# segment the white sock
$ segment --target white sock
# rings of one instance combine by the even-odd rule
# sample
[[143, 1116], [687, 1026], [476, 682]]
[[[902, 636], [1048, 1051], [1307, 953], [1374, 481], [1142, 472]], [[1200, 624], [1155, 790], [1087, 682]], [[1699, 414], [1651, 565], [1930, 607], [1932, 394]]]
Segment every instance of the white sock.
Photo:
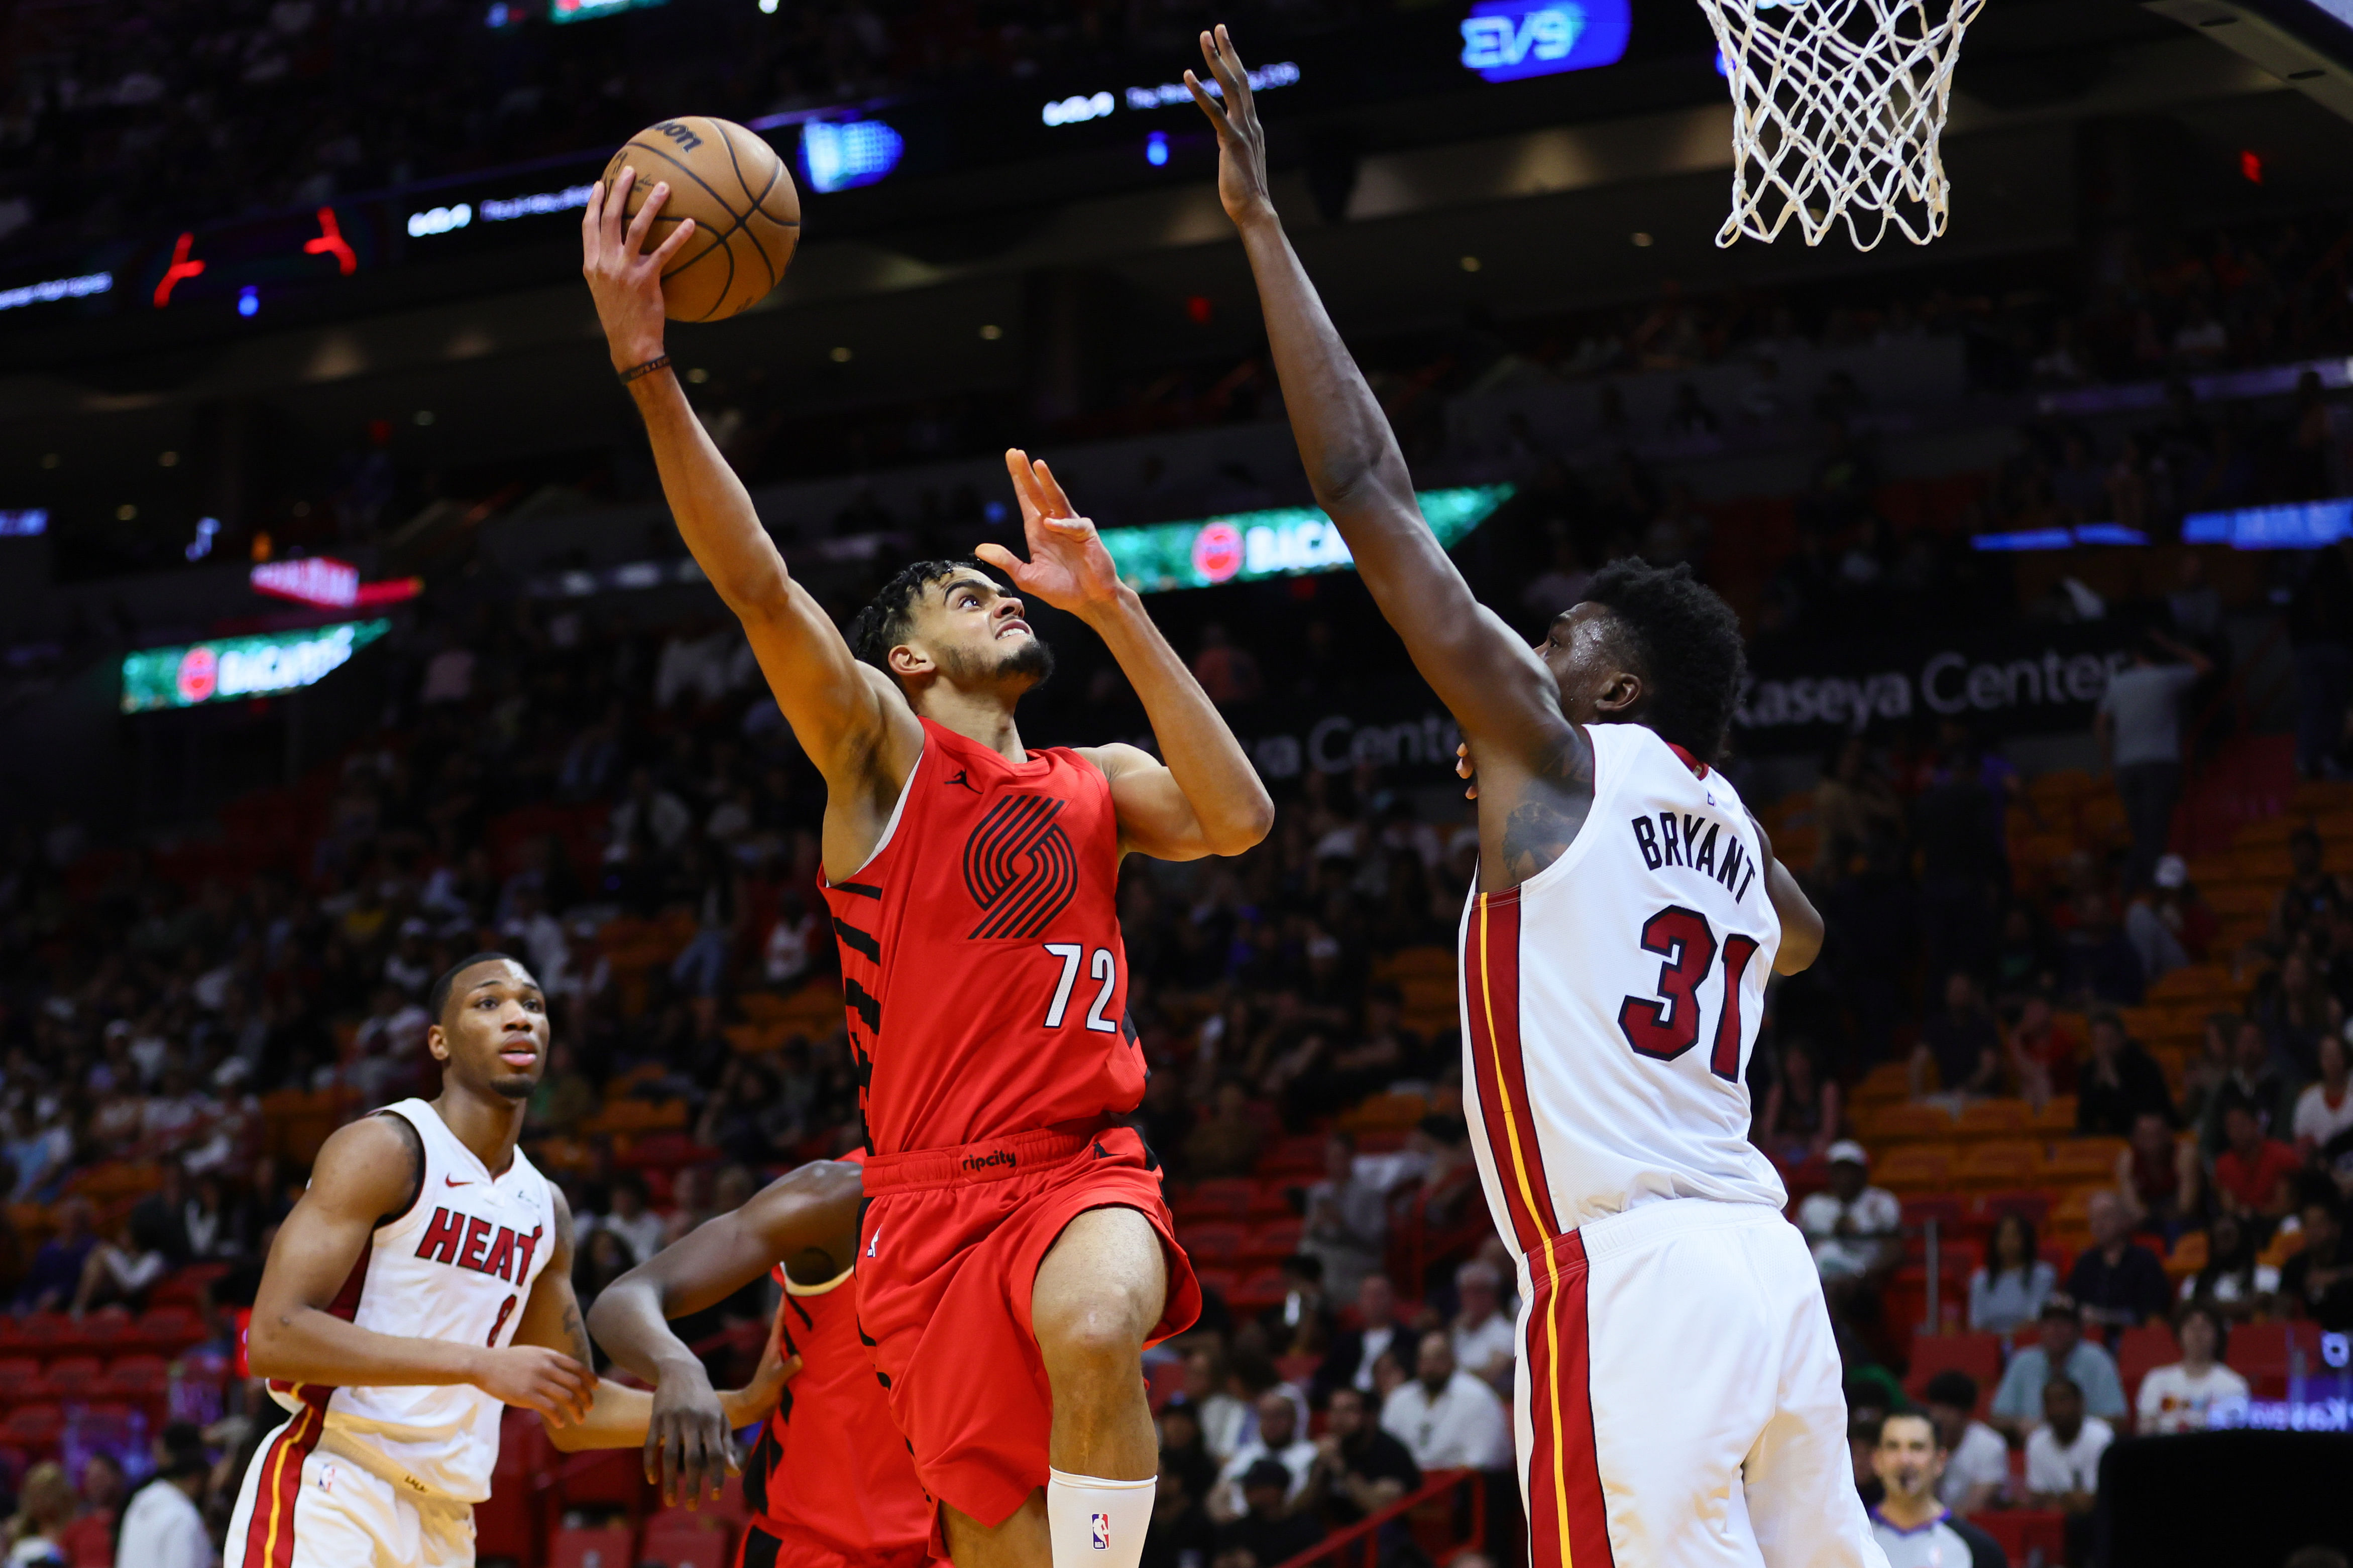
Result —
[[1157, 1478], [1131, 1480], [1108, 1479], [1050, 1470], [1046, 1493], [1053, 1568], [1137, 1568], [1154, 1506]]

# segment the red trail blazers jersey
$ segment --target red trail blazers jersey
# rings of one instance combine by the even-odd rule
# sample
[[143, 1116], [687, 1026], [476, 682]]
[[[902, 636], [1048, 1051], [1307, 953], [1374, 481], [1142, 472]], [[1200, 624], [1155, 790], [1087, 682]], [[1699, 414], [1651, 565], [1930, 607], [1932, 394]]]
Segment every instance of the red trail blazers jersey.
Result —
[[802, 1358], [802, 1370], [785, 1385], [777, 1408], [764, 1425], [744, 1473], [744, 1499], [756, 1514], [741, 1551], [738, 1568], [921, 1568], [927, 1563], [935, 1508], [921, 1484], [858, 1331], [856, 1292], [848, 1270], [828, 1284], [812, 1287], [793, 1283], [780, 1265], [772, 1273], [786, 1292], [779, 1310], [783, 1353]]
[[1141, 1100], [1145, 1073], [1142, 1052], [1124, 1031], [1127, 974], [1116, 910], [1118, 832], [1108, 779], [1068, 748], [1034, 749], [1020, 764], [924, 719], [924, 745], [874, 855], [854, 874], [824, 889], [841, 950], [848, 1030], [859, 1067], [869, 1139], [878, 1155], [953, 1145], [1131, 1111]]

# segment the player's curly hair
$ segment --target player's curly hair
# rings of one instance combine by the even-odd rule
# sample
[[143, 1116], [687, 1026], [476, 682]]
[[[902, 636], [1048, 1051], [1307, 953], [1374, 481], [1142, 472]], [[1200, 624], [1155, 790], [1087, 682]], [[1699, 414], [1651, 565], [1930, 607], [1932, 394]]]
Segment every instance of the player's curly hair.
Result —
[[1662, 570], [1634, 557], [1610, 563], [1594, 576], [1583, 597], [1609, 607], [1629, 640], [1624, 650], [1647, 689], [1639, 721], [1702, 762], [1715, 762], [1722, 752], [1745, 671], [1744, 643], [1736, 614], [1717, 594], [1694, 577], [1687, 563]]
[[905, 641], [913, 629], [913, 611], [925, 589], [959, 571], [969, 570], [997, 583], [997, 575], [976, 558], [921, 561], [908, 565], [888, 581], [853, 618], [847, 637], [855, 658], [891, 674], [888, 659], [891, 649]]

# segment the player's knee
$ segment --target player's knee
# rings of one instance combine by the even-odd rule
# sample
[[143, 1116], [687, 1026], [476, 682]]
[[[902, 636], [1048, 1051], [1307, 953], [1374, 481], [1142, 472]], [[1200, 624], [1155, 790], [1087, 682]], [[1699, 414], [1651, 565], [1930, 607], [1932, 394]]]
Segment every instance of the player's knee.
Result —
[[1119, 1292], [1062, 1304], [1035, 1317], [1035, 1328], [1041, 1351], [1050, 1364], [1081, 1372], [1132, 1366], [1140, 1355], [1145, 1325], [1138, 1324], [1136, 1306]]

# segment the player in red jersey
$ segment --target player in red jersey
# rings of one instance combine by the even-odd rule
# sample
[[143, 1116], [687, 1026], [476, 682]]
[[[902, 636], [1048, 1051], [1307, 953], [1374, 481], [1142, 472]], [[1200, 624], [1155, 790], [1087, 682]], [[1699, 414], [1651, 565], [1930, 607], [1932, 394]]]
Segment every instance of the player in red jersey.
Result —
[[[742, 623], [784, 715], [828, 787], [821, 857], [844, 957], [849, 1025], [860, 1064], [870, 1145], [858, 1280], [860, 1323], [924, 1487], [941, 1502], [940, 1533], [959, 1568], [1134, 1567], [1149, 1516], [1158, 1456], [1139, 1370], [1142, 1347], [1190, 1326], [1199, 1291], [1175, 1238], [1154, 1163], [1134, 1134], [1113, 1123], [1140, 1102], [1145, 1064], [1123, 1029], [1126, 974], [1113, 893], [1124, 853], [1183, 859], [1249, 849], [1271, 825], [1271, 803], [1230, 731], [1042, 464], [1008, 451], [1030, 559], [992, 544], [978, 551], [1014, 587], [1076, 616], [1102, 637], [1145, 707], [1166, 763], [1130, 745], [1029, 751], [1015, 723], [1015, 705], [1052, 667], [1018, 598], [976, 562], [926, 562], [902, 572], [859, 618], [856, 652], [790, 573], [666, 364], [659, 268], [672, 244], [648, 255], [644, 237], [667, 192], [658, 187], [625, 230], [619, 184], [592, 195], [583, 225], [584, 266], [616, 364], [644, 417], [672, 514], [701, 567]], [[698, 1452], [716, 1451], [720, 1416], [702, 1391], [663, 1386], [657, 1403], [702, 1425]]]
[[921, 1484], [859, 1333], [851, 1268], [857, 1255], [860, 1177], [854, 1161], [812, 1163], [778, 1179], [738, 1209], [715, 1217], [607, 1287], [591, 1309], [588, 1329], [617, 1363], [658, 1384], [664, 1406], [644, 1433], [647, 1477], [662, 1488], [665, 1503], [694, 1500], [722, 1479], [723, 1456], [703, 1452], [704, 1429], [679, 1414], [703, 1399], [718, 1399], [701, 1363], [666, 1321], [704, 1310], [768, 1273], [786, 1291], [778, 1311], [777, 1347], [795, 1374], [765, 1417], [744, 1476], [744, 1495], [754, 1512], [735, 1568], [926, 1568], [935, 1508]]

